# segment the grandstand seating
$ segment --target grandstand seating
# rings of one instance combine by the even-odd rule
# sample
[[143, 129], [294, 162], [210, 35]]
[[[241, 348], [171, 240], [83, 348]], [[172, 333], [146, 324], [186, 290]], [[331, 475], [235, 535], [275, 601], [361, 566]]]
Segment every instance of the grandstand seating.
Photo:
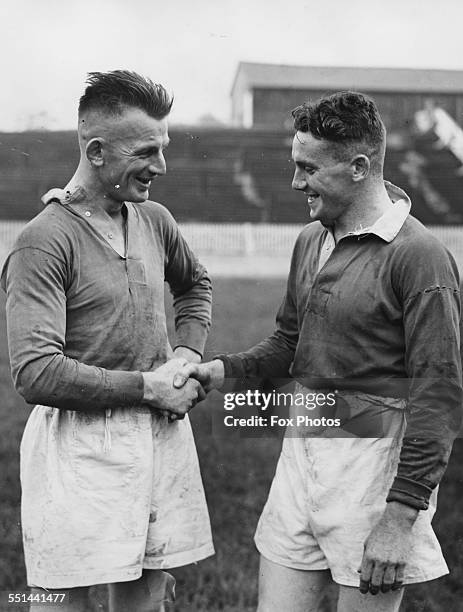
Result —
[[[171, 144], [167, 152], [168, 174], [153, 181], [151, 197], [167, 206], [180, 222], [203, 221], [225, 223], [253, 222], [284, 223], [303, 223], [309, 220], [305, 200], [301, 194], [291, 190], [293, 167], [291, 160], [291, 134], [285, 131], [203, 128], [171, 128]], [[0, 219], [29, 219], [41, 209], [40, 196], [53, 186], [65, 186], [78, 162], [78, 149], [75, 132], [26, 132], [17, 134], [0, 134]], [[425, 223], [438, 224], [463, 223], [461, 200], [463, 177], [455, 172], [460, 165], [449, 151], [436, 149], [435, 136], [427, 134], [409, 137], [405, 146], [387, 149], [385, 176], [407, 190], [413, 199], [413, 213]]]

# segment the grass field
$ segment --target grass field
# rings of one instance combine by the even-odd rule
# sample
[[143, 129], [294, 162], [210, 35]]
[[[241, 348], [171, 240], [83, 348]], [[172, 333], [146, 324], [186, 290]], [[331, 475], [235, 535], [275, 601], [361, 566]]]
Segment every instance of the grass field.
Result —
[[[199, 564], [176, 571], [178, 599], [176, 611], [206, 611], [247, 612], [255, 609], [257, 584], [257, 554], [253, 546], [252, 537], [258, 517], [266, 498], [279, 451], [279, 440], [275, 438], [255, 439], [214, 436], [210, 414], [220, 406], [220, 396], [211, 394], [206, 402], [194, 411], [192, 417], [211, 517], [216, 548], [216, 556]], [[0, 441], [1, 469], [0, 493], [0, 590], [25, 589], [25, 572], [22, 558], [19, 507], [18, 449], [20, 437], [29, 409], [13, 390], [10, 379], [5, 336], [3, 295], [0, 299], [0, 416], [2, 425]], [[406, 612], [460, 612], [463, 608], [463, 502], [461, 493], [463, 482], [463, 443], [457, 441], [445, 479], [441, 486], [438, 512], [434, 523], [451, 571], [450, 576], [425, 585], [417, 585], [408, 590], [402, 609]], [[215, 282], [214, 326], [208, 343], [206, 358], [217, 353], [244, 349], [271, 331], [276, 310], [284, 290], [284, 281], [277, 279], [246, 280], [222, 279]], [[105, 587], [99, 587], [93, 594], [94, 610], [106, 611]]]

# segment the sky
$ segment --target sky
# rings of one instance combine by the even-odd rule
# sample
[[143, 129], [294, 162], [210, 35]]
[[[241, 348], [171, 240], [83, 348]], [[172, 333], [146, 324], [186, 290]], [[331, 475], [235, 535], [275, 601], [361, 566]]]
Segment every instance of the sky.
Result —
[[84, 89], [87, 72], [125, 68], [136, 71], [164, 85], [175, 97], [170, 123], [195, 124], [206, 114], [226, 123], [231, 119], [230, 91], [239, 61], [322, 66], [364, 66], [463, 69], [463, 2], [458, 0], [338, 0], [99, 0], [0, 0], [0, 61], [2, 80], [0, 99], [0, 131], [18, 131], [32, 128], [75, 129], [77, 101]]

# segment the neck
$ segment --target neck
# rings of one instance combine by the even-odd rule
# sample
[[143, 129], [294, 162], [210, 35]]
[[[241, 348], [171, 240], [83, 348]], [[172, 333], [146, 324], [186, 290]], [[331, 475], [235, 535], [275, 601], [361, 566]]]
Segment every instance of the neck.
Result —
[[352, 203], [347, 209], [345, 213], [335, 220], [333, 227], [334, 234], [336, 241], [348, 233], [371, 226], [389, 209], [392, 204], [383, 182], [376, 183], [361, 191]]
[[99, 182], [95, 181], [95, 178], [85, 165], [81, 162], [72, 178], [66, 186], [65, 190], [72, 192], [78, 187], [82, 189], [85, 194], [85, 198], [81, 203], [90, 208], [94, 209], [102, 209], [111, 216], [116, 216], [120, 214], [122, 209], [123, 201], [117, 201], [107, 196], [105, 192], [101, 190]]

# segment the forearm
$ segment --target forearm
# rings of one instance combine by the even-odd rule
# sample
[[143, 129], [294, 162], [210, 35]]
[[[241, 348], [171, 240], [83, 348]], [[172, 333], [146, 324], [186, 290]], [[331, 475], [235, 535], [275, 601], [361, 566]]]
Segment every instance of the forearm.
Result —
[[203, 356], [204, 348], [211, 322], [212, 294], [211, 281], [207, 272], [195, 256], [182, 236], [176, 223], [172, 216], [168, 212], [164, 220], [165, 224], [163, 236], [166, 256], [165, 263], [165, 277], [173, 297], [173, 303], [175, 314], [175, 324], [176, 336], [175, 345], [189, 347]]
[[214, 358], [223, 361], [225, 381], [234, 388], [243, 388], [257, 381], [264, 379], [285, 379], [290, 377], [289, 370], [294, 357], [295, 347], [286, 341], [283, 336], [276, 333], [244, 352], [227, 355], [219, 355]]
[[388, 496], [388, 500], [395, 500], [418, 509], [427, 509], [431, 493], [441, 480], [446, 469], [454, 440], [460, 428], [462, 403], [461, 386], [457, 372], [452, 372], [453, 378], [447, 373], [441, 372], [442, 377], [438, 378], [435, 372], [429, 372], [428, 377], [412, 381], [407, 419], [407, 425], [401, 450], [397, 474]]
[[197, 270], [198, 276], [194, 281], [194, 283], [185, 290], [178, 287], [171, 288], [174, 296], [173, 306], [174, 304], [176, 338], [175, 343], [177, 347], [181, 346], [189, 348], [196, 352], [202, 357], [211, 322], [211, 285], [210, 280], [205, 269], [201, 267]]
[[51, 356], [43, 357], [18, 368], [13, 368], [13, 376], [16, 389], [24, 398], [27, 402], [45, 405], [68, 410], [97, 411], [107, 408], [122, 407], [138, 405], [143, 401], [143, 378], [140, 372], [117, 371], [84, 364], [60, 354], [56, 354]]
[[419, 509], [426, 509], [433, 489], [439, 484], [447, 466], [453, 442], [461, 426], [462, 402], [462, 381], [460, 347], [460, 307], [459, 292], [450, 288], [458, 285], [457, 279], [448, 272], [440, 282], [412, 295], [404, 304], [404, 317], [406, 352], [406, 369], [410, 383], [407, 418], [407, 426], [401, 451], [397, 474], [387, 500], [395, 500]]
[[[407, 417], [407, 425], [401, 451], [397, 473], [387, 500], [395, 500], [419, 509], [426, 509], [433, 489], [439, 484], [445, 472], [454, 440], [460, 429], [462, 401], [460, 377], [458, 365], [452, 366], [451, 360], [448, 367], [452, 371], [443, 371], [445, 366], [440, 366], [440, 376], [436, 376], [437, 366], [429, 370], [427, 376], [423, 372], [421, 378], [412, 380], [409, 402], [409, 411]], [[456, 357], [452, 362], [456, 364]]]
[[[419, 376], [412, 377], [408, 404], [407, 425], [401, 451], [397, 474], [388, 497], [419, 509], [426, 509], [433, 489], [439, 484], [446, 470], [453, 442], [459, 430], [461, 422], [462, 398], [461, 375], [458, 352], [449, 350], [450, 342], [446, 343], [447, 358], [436, 363], [430, 355], [423, 366], [421, 361], [414, 361], [415, 371]], [[443, 348], [435, 353], [443, 354]]]
[[439, 483], [446, 470], [452, 446], [453, 440], [418, 438], [405, 438], [402, 447], [398, 469], [386, 501], [396, 501], [419, 510], [424, 510], [428, 508], [430, 496], [433, 490]]

